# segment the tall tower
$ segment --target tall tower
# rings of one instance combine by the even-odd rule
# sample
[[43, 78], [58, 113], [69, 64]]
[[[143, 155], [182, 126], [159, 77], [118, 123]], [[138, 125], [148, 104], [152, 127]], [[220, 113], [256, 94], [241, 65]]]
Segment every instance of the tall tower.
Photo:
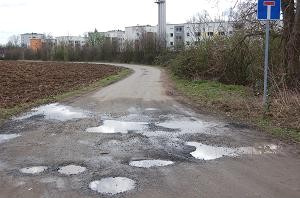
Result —
[[158, 4], [158, 33], [159, 39], [162, 45], [166, 46], [166, 0], [156, 0], [156, 2], [154, 2]]

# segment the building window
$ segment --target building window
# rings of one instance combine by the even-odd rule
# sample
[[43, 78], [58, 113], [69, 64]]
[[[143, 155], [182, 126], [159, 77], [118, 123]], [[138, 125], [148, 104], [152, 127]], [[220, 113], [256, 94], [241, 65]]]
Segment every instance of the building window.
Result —
[[219, 32], [218, 34], [221, 36], [225, 36], [225, 32]]
[[199, 37], [201, 36], [201, 32], [196, 32], [196, 36]]
[[229, 34], [232, 35], [233, 33], [233, 31], [229, 31]]
[[174, 44], [174, 42], [170, 42], [170, 45], [173, 46]]
[[191, 36], [190, 35], [190, 33], [187, 33], [187, 37]]
[[178, 40], [181, 40], [183, 38], [180, 36], [176, 36], [177, 41]]
[[182, 32], [182, 27], [177, 27], [176, 30], [178, 32]]
[[173, 37], [175, 35], [172, 33], [170, 33], [170, 37]]
[[188, 41], [187, 40], [186, 45], [190, 45], [190, 42]]
[[212, 32], [208, 32], [207, 35], [209, 36], [213, 36], [215, 34]]

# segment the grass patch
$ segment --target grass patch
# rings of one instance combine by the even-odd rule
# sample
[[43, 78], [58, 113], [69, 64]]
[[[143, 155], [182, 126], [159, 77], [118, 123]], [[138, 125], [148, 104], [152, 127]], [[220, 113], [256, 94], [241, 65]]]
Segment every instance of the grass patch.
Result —
[[[243, 122], [246, 122], [257, 127], [262, 130], [272, 134], [273, 136], [298, 142], [300, 142], [300, 126], [296, 124], [299, 118], [293, 118], [295, 125], [289, 125], [285, 120], [291, 119], [296, 115], [288, 113], [293, 111], [287, 111], [279, 115], [277, 112], [280, 105], [273, 105], [268, 115], [264, 115], [261, 98], [254, 95], [250, 88], [244, 86], [234, 85], [227, 85], [213, 81], [194, 81], [182, 79], [172, 75], [172, 79], [175, 85], [175, 88], [181, 93], [193, 101], [197, 105], [209, 111], [214, 112], [221, 113], [228, 116]], [[289, 105], [291, 109], [296, 108], [292, 105]]]
[[71, 97], [75, 97], [95, 90], [99, 88], [107, 86], [122, 79], [126, 77], [132, 73], [132, 70], [123, 68], [118, 74], [109, 76], [94, 83], [84, 86], [80, 86], [72, 89], [66, 92], [51, 96], [47, 97], [48, 98], [39, 99], [33, 102], [21, 104], [16, 106], [12, 108], [0, 108], [0, 124], [6, 119], [7, 119], [13, 116], [22, 112], [27, 109], [40, 105], [52, 102], [62, 101]]

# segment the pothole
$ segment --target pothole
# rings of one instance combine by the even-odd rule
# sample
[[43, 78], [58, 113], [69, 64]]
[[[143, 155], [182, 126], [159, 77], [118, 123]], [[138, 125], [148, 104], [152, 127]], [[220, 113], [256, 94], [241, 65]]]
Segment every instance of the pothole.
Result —
[[69, 165], [61, 167], [60, 167], [58, 171], [60, 173], [66, 175], [74, 175], [82, 173], [87, 170], [86, 169], [86, 168], [81, 166], [73, 165]]
[[6, 142], [10, 140], [21, 136], [22, 135], [16, 134], [0, 134], [0, 144]]
[[113, 195], [121, 193], [132, 190], [135, 188], [135, 181], [125, 177], [107, 177], [109, 178], [104, 178], [98, 181], [94, 181], [90, 183], [89, 187], [94, 191], [104, 194], [109, 194]]
[[207, 145], [201, 143], [193, 142], [187, 142], [186, 145], [196, 147], [196, 150], [190, 153], [194, 158], [202, 160], [212, 160], [224, 157], [225, 156], [234, 157], [242, 155], [254, 155], [276, 153], [278, 146], [273, 144], [265, 145], [260, 145], [256, 147], [243, 147], [235, 148], [219, 147]]
[[210, 133], [210, 129], [218, 125], [216, 123], [206, 122], [199, 120], [172, 120], [168, 121], [156, 124], [158, 126], [171, 129], [176, 129], [181, 131], [179, 133], [183, 134], [200, 133]]
[[149, 123], [143, 122], [129, 122], [121, 121], [109, 120], [105, 120], [102, 126], [89, 128], [85, 131], [92, 133], [127, 133], [130, 131], [134, 131], [145, 130], [148, 128], [147, 125]]
[[140, 168], [144, 168], [159, 167], [166, 166], [174, 164], [175, 163], [171, 161], [161, 160], [142, 160], [140, 161], [132, 161], [128, 164], [131, 166], [140, 167]]
[[45, 119], [54, 120], [65, 121], [75, 119], [79, 119], [87, 117], [89, 117], [82, 111], [69, 106], [62, 105], [58, 103], [54, 103], [52, 104], [44, 105], [33, 109], [28, 113], [22, 116], [16, 118], [13, 120], [21, 120], [30, 118], [37, 115], [43, 115]]
[[28, 167], [20, 169], [21, 174], [22, 173], [29, 174], [38, 174], [43, 172], [47, 170], [49, 168], [45, 166], [34, 166], [32, 167]]
[[149, 111], [157, 111], [159, 109], [153, 108], [147, 108], [144, 110]]

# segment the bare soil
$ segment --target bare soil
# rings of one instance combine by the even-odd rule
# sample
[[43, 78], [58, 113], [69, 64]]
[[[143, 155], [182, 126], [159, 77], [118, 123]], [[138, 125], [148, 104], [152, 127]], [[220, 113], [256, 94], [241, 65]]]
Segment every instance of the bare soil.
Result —
[[0, 108], [11, 108], [20, 104], [26, 103], [56, 95], [80, 87], [93, 83], [109, 76], [117, 74], [122, 69], [119, 67], [114, 67], [107, 65], [80, 63], [45, 62], [31, 62], [9, 61], [0, 61]]

